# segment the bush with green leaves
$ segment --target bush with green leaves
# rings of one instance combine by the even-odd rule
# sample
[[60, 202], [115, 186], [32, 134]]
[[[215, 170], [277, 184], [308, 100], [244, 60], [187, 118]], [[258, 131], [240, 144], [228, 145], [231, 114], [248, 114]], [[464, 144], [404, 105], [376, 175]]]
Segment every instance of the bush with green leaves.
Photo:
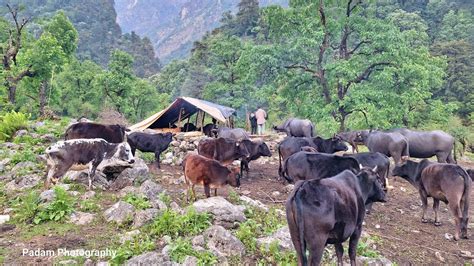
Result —
[[260, 248], [260, 254], [262, 258], [258, 261], [257, 265], [297, 265], [297, 259], [296, 252], [292, 251], [281, 251], [278, 243], [275, 239], [275, 241], [271, 243], [268, 247], [262, 246]]
[[12, 111], [3, 115], [0, 115], [0, 141], [3, 141], [11, 139], [11, 138], [15, 132], [21, 129], [25, 129], [27, 127], [28, 123], [29, 116], [23, 113], [19, 112]]
[[183, 215], [181, 215], [176, 212], [172, 210], [168, 209], [162, 215], [155, 219], [153, 223], [149, 226], [149, 230], [152, 235], [161, 236], [167, 235], [175, 238], [179, 236], [186, 236], [195, 235], [201, 233], [211, 225], [211, 216], [206, 213], [197, 213], [194, 209], [190, 209]]
[[35, 217], [33, 221], [36, 224], [49, 221], [60, 221], [69, 216], [74, 210], [75, 199], [69, 195], [67, 191], [60, 187], [55, 187], [54, 189], [55, 195], [54, 200], [48, 204], [44, 207], [40, 208]]
[[158, 197], [162, 202], [166, 204], [166, 206], [170, 206], [170, 205], [172, 201], [172, 199], [170, 195], [169, 195], [164, 191], [160, 193]]
[[245, 214], [248, 219], [256, 221], [257, 226], [254, 228], [259, 229], [255, 233], [258, 235], [269, 235], [273, 233], [286, 224], [286, 218], [280, 215], [275, 207], [271, 207], [267, 213], [259, 208], [249, 207], [245, 210]]
[[30, 191], [30, 192], [17, 198], [12, 201], [13, 211], [14, 209], [14, 219], [19, 222], [26, 222], [28, 223], [32, 221], [36, 214], [39, 209], [40, 198], [36, 191]]
[[99, 204], [97, 204], [94, 200], [90, 199], [85, 200], [81, 201], [80, 206], [80, 210], [86, 212], [95, 212], [100, 211], [101, 208]]
[[152, 207], [151, 204], [146, 197], [140, 195], [136, 195], [129, 193], [125, 196], [124, 201], [134, 206], [136, 209], [143, 210], [147, 209]]
[[11, 164], [16, 164], [22, 162], [30, 161], [31, 162], [37, 162], [37, 158], [35, 153], [33, 150], [26, 148], [27, 149], [20, 150], [13, 154], [11, 158]]
[[117, 248], [115, 256], [111, 258], [111, 262], [115, 265], [123, 265], [125, 261], [134, 256], [136, 256], [148, 251], [155, 250], [155, 242], [147, 235], [138, 235], [134, 236], [132, 240], [128, 240]]
[[257, 232], [259, 232], [259, 224], [255, 221], [251, 219], [249, 219], [242, 223], [241, 223], [238, 229], [235, 234], [238, 239], [243, 243], [246, 248], [247, 251], [254, 252], [257, 250], [257, 244], [256, 240]]
[[201, 251], [199, 252], [193, 249], [192, 245], [190, 240], [179, 237], [171, 244], [170, 248], [169, 253], [172, 260], [181, 264], [187, 256], [195, 256], [198, 260], [198, 265], [215, 265], [218, 261], [215, 255], [208, 251]]

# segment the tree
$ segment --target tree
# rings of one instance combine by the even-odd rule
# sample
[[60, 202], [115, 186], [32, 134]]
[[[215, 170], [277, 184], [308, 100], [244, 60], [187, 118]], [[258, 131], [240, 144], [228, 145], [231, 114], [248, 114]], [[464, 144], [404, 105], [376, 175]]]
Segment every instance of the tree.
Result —
[[238, 5], [238, 11], [235, 17], [236, 23], [235, 21], [236, 27], [236, 35], [241, 36], [253, 36], [256, 34], [253, 30], [255, 26], [257, 26], [258, 21], [260, 16], [259, 11], [259, 4], [258, 0], [241, 0]]
[[20, 51], [23, 47], [23, 35], [26, 24], [29, 22], [29, 19], [24, 18], [20, 20], [18, 16], [18, 7], [13, 8], [9, 5], [7, 5], [9, 12], [12, 17], [14, 25], [13, 29], [8, 29], [8, 39], [6, 44], [2, 45], [2, 61], [4, 84], [8, 92], [8, 100], [13, 106], [16, 101], [17, 84], [25, 77], [32, 77], [36, 74], [32, 70], [30, 65], [22, 65], [17, 61], [17, 57]]
[[440, 29], [436, 37], [435, 41], [441, 42], [446, 41], [461, 40], [465, 40], [470, 42], [474, 45], [474, 17], [469, 10], [461, 10], [455, 11], [451, 10], [444, 16], [441, 24]]
[[[427, 102], [431, 95], [430, 88], [441, 86], [443, 60], [431, 57], [426, 46], [410, 43], [412, 35], [402, 31], [397, 27], [387, 21], [374, 16], [374, 5], [360, 1], [345, 1], [344, 6], [327, 1], [294, 0], [290, 2], [290, 9], [272, 8], [264, 11], [263, 19], [268, 28], [272, 49], [267, 50], [276, 59], [278, 72], [275, 85], [286, 100], [287, 107], [297, 114], [312, 118], [318, 121], [325, 121], [327, 128], [332, 128], [328, 124], [327, 114], [331, 116], [339, 125], [339, 130], [345, 130], [348, 118], [355, 120], [366, 115], [371, 126], [387, 127], [404, 123], [408, 126], [415, 120], [414, 116], [403, 117], [403, 113], [409, 113], [410, 109]], [[263, 55], [256, 52], [247, 55], [255, 58]]]

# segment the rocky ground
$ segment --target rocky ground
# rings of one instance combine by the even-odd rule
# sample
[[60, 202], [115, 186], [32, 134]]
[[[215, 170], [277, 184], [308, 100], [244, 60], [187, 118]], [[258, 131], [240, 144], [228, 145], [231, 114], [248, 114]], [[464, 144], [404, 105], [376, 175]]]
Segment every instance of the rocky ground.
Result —
[[[244, 178], [240, 189], [227, 188], [218, 191], [219, 196], [205, 199], [202, 188], [196, 189], [198, 201], [188, 203], [180, 162], [183, 154], [196, 148], [197, 137], [178, 136], [164, 155], [162, 169], [157, 169], [151, 162], [153, 156], [142, 154], [133, 167], [124, 171], [118, 167], [102, 167], [104, 174], [94, 181], [94, 191], [87, 191], [84, 173], [71, 171], [57, 188], [44, 191], [41, 180], [46, 171], [40, 155], [49, 144], [57, 139], [66, 126], [68, 122], [42, 122], [33, 124], [28, 130], [19, 132], [12, 142], [0, 143], [0, 263], [9, 264], [83, 264], [126, 263], [131, 265], [150, 264], [170, 265], [225, 264], [235, 265], [250, 264], [295, 264], [296, 260], [284, 214], [284, 203], [292, 186], [277, 180], [278, 161], [275, 152], [273, 158], [263, 158], [251, 163], [251, 176]], [[391, 264], [454, 264], [458, 265], [474, 263], [473, 222], [469, 227], [470, 240], [452, 241], [454, 227], [451, 216], [443, 203], [441, 217], [443, 225], [438, 227], [420, 222], [420, 203], [417, 191], [406, 182], [398, 178], [391, 178], [394, 189], [389, 192], [388, 203], [374, 205], [373, 213], [367, 216], [363, 237], [358, 249], [359, 262], [372, 265]], [[114, 255], [107, 254], [103, 257], [68, 254], [53, 256], [46, 254], [28, 254], [37, 250], [52, 250], [58, 253], [58, 249], [79, 250], [112, 250], [118, 252]], [[334, 263], [334, 250], [329, 246], [325, 255], [325, 263]], [[268, 137], [270, 147], [274, 149], [281, 136]], [[474, 168], [474, 163], [463, 160], [462, 165]], [[474, 205], [474, 196], [471, 192], [470, 203]]]

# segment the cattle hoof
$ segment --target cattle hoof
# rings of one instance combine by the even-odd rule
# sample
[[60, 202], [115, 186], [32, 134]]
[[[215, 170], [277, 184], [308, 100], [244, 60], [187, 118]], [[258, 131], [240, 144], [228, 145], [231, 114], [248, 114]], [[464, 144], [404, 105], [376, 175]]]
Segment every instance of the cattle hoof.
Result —
[[422, 218], [421, 221], [423, 223], [427, 223], [430, 221], [427, 219]]
[[440, 226], [443, 224], [440, 222], [434, 222], [434, 225], [436, 226]]

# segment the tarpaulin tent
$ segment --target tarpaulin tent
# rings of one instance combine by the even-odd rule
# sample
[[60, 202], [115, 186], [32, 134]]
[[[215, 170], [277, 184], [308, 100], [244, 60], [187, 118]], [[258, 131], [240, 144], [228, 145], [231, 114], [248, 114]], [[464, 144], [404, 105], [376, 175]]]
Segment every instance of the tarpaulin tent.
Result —
[[204, 121], [205, 113], [218, 121], [218, 122], [229, 125], [231, 122], [232, 115], [235, 114], [235, 109], [217, 104], [207, 101], [189, 97], [179, 97], [165, 109], [155, 114], [136, 124], [129, 127], [132, 131], [148, 129], [164, 129], [169, 128], [173, 125], [188, 118], [197, 113], [201, 115], [198, 123]]

